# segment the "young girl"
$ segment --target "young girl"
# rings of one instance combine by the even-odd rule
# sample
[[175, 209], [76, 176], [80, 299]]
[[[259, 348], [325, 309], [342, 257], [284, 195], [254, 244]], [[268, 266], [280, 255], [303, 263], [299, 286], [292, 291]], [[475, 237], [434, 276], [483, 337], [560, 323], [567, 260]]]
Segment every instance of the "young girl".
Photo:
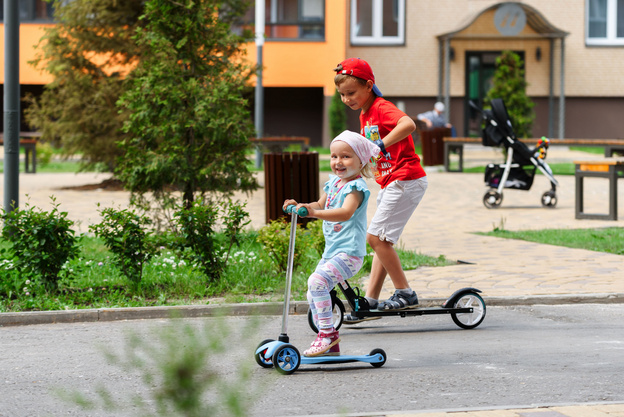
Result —
[[325, 251], [313, 274], [309, 277], [307, 296], [313, 316], [319, 332], [311, 347], [303, 352], [303, 356], [339, 355], [339, 332], [334, 328], [330, 290], [336, 285], [354, 276], [361, 268], [366, 251], [366, 228], [367, 224], [366, 211], [370, 193], [362, 175], [372, 177], [372, 172], [369, 161], [380, 153], [379, 147], [359, 134], [345, 130], [330, 143], [331, 159], [330, 166], [334, 174], [324, 186], [324, 192], [317, 202], [302, 204], [290, 199], [285, 201], [283, 207], [294, 205], [307, 208], [308, 216], [323, 220], [323, 231], [325, 238]]

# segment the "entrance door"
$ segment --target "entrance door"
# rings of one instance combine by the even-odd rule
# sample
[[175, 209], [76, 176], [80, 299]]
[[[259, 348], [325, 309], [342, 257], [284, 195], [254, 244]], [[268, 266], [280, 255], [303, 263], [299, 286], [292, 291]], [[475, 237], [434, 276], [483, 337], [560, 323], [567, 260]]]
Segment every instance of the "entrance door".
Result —
[[483, 108], [483, 100], [489, 90], [492, 86], [492, 79], [495, 69], [495, 61], [501, 52], [480, 52], [466, 51], [466, 79], [465, 86], [466, 86], [464, 107], [465, 111], [464, 124], [464, 136], [473, 137], [481, 137], [481, 124], [482, 114], [469, 105], [469, 101], [475, 103], [479, 108]]

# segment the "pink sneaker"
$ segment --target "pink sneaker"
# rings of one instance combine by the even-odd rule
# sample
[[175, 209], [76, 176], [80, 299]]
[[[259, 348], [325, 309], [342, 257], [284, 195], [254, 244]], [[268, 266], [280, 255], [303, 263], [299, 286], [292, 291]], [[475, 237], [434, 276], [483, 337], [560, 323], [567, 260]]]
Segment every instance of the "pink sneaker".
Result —
[[312, 344], [310, 348], [303, 352], [304, 357], [305, 356], [311, 357], [324, 355], [325, 356], [335, 356], [340, 355], [339, 342], [340, 342], [339, 331], [335, 331], [330, 333], [319, 332], [316, 339]]

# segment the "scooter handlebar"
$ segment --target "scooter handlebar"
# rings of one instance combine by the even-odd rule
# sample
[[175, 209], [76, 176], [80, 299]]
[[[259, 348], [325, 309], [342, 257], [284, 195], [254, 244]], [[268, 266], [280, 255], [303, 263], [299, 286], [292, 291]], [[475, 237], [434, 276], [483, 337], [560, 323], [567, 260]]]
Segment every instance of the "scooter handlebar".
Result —
[[[298, 211], [297, 209], [297, 215], [300, 217], [305, 217], [308, 215], [308, 211], [307, 208], [303, 207], [300, 207]], [[288, 205], [284, 211], [289, 214], [290, 214], [295, 210], [296, 206], [294, 205]]]

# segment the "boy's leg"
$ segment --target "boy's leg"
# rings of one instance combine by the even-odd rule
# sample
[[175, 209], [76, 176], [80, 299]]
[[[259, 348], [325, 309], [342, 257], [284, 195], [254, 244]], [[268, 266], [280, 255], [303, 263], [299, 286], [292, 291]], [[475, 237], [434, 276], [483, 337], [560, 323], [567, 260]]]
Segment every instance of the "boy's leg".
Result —
[[402, 267], [398, 254], [394, 248], [393, 244], [389, 242], [380, 240], [377, 236], [367, 234], [367, 241], [375, 253], [373, 259], [371, 268], [370, 281], [367, 287], [366, 296], [373, 299], [378, 299], [383, 286], [385, 278], [389, 274], [395, 288], [400, 289], [405, 289], [410, 287]]
[[385, 276], [389, 274], [397, 290], [409, 290], [409, 284], [404, 273], [397, 253], [394, 248], [394, 244], [397, 243], [407, 222], [422, 199], [427, 187], [427, 177], [409, 181], [396, 181], [380, 191], [377, 200], [377, 210], [368, 229], [367, 241], [375, 253], [371, 270], [370, 282], [367, 288], [367, 297], [377, 299], [382, 289]]

